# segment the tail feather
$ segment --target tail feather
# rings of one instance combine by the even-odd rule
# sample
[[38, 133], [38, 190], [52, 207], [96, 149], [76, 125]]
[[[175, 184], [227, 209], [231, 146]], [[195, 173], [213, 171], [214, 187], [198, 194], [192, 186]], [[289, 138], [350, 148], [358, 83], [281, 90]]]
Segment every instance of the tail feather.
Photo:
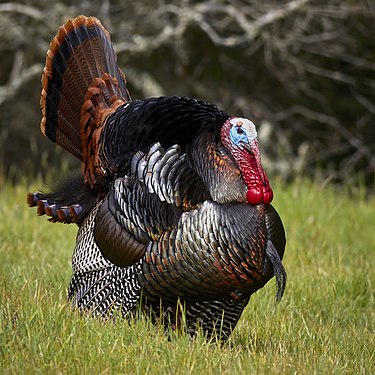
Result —
[[100, 133], [94, 134], [97, 129], [101, 128], [107, 115], [112, 112], [120, 105], [131, 100], [126, 87], [126, 80], [117, 63], [117, 58], [108, 32], [96, 18], [80, 16], [65, 23], [52, 41], [47, 56], [42, 78], [41, 108], [42, 112], [41, 130], [50, 140], [56, 143], [74, 155], [82, 161], [86, 179], [92, 184], [94, 183], [97, 164], [95, 160], [98, 146], [97, 141]]
[[26, 203], [31, 207], [37, 207], [37, 215], [47, 215], [49, 222], [75, 223], [80, 225], [85, 218], [97, 203], [98, 198], [96, 192], [84, 183], [81, 172], [78, 170], [63, 178], [55, 180], [50, 187], [42, 192], [32, 193], [27, 194]]
[[37, 214], [40, 216], [46, 215], [50, 218], [47, 219], [52, 222], [68, 223], [75, 223], [79, 224], [81, 221], [80, 216], [83, 210], [82, 206], [78, 204], [70, 205], [65, 205], [60, 203], [56, 203], [54, 200], [50, 198], [48, 194], [36, 193], [28, 193], [27, 198], [27, 202], [30, 207], [37, 207]]

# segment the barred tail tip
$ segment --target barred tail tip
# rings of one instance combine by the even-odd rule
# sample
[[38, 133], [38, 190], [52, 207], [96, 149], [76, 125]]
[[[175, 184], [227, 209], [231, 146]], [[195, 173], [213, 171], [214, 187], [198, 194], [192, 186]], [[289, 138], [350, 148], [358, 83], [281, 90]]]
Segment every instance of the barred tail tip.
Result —
[[37, 214], [40, 216], [46, 215], [50, 218], [47, 219], [52, 222], [68, 223], [76, 223], [79, 219], [79, 215], [83, 212], [83, 208], [80, 204], [68, 205], [64, 205], [57, 203], [49, 202], [49, 200], [40, 198], [44, 195], [38, 196], [38, 193], [28, 193], [26, 200], [29, 207], [37, 207]]

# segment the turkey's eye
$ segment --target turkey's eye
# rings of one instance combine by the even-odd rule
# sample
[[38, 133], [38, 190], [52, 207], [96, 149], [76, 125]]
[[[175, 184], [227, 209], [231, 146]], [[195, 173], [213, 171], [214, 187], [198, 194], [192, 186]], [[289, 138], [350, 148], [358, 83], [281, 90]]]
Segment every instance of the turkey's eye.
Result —
[[244, 131], [241, 127], [237, 127], [237, 129], [236, 129], [238, 134], [240, 134], [244, 133]]
[[224, 156], [226, 154], [224, 150], [221, 148], [217, 148], [216, 150], [216, 154], [220, 156]]

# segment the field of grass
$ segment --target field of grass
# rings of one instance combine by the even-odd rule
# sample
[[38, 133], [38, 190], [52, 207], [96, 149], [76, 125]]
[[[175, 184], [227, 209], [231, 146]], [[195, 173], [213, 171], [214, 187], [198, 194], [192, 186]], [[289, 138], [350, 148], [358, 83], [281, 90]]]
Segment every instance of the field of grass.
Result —
[[275, 285], [274, 280], [253, 296], [229, 342], [223, 345], [216, 343], [206, 344], [202, 337], [192, 342], [184, 334], [175, 334], [168, 340], [161, 329], [153, 326], [144, 318], [104, 323], [78, 314], [66, 305], [66, 290], [71, 274], [70, 261], [75, 240], [76, 226], [51, 224], [24, 204], [26, 192], [39, 186], [0, 187], [0, 374], [243, 374], [375, 374], [375, 199], [364, 199], [363, 194], [338, 193], [331, 188], [305, 182], [297, 182], [290, 186], [273, 184], [275, 195], [274, 204], [283, 219], [287, 233], [287, 247], [284, 264], [288, 273], [287, 289], [281, 302], [276, 308], [274, 303]]

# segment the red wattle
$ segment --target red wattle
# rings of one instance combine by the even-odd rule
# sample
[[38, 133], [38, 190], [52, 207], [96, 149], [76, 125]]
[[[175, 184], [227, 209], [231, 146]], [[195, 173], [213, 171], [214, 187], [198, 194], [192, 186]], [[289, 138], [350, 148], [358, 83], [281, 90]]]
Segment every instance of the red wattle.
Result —
[[263, 203], [266, 204], [270, 204], [273, 199], [273, 192], [271, 188], [269, 187], [268, 189], [264, 189], [263, 192]]
[[261, 190], [263, 189], [256, 187], [251, 187], [247, 192], [246, 196], [248, 203], [255, 205], [262, 203], [266, 204], [270, 204], [273, 199], [273, 192], [271, 188]]
[[263, 199], [263, 194], [262, 190], [255, 187], [253, 187], [248, 190], [246, 195], [247, 201], [251, 204], [256, 205], [262, 203]]

